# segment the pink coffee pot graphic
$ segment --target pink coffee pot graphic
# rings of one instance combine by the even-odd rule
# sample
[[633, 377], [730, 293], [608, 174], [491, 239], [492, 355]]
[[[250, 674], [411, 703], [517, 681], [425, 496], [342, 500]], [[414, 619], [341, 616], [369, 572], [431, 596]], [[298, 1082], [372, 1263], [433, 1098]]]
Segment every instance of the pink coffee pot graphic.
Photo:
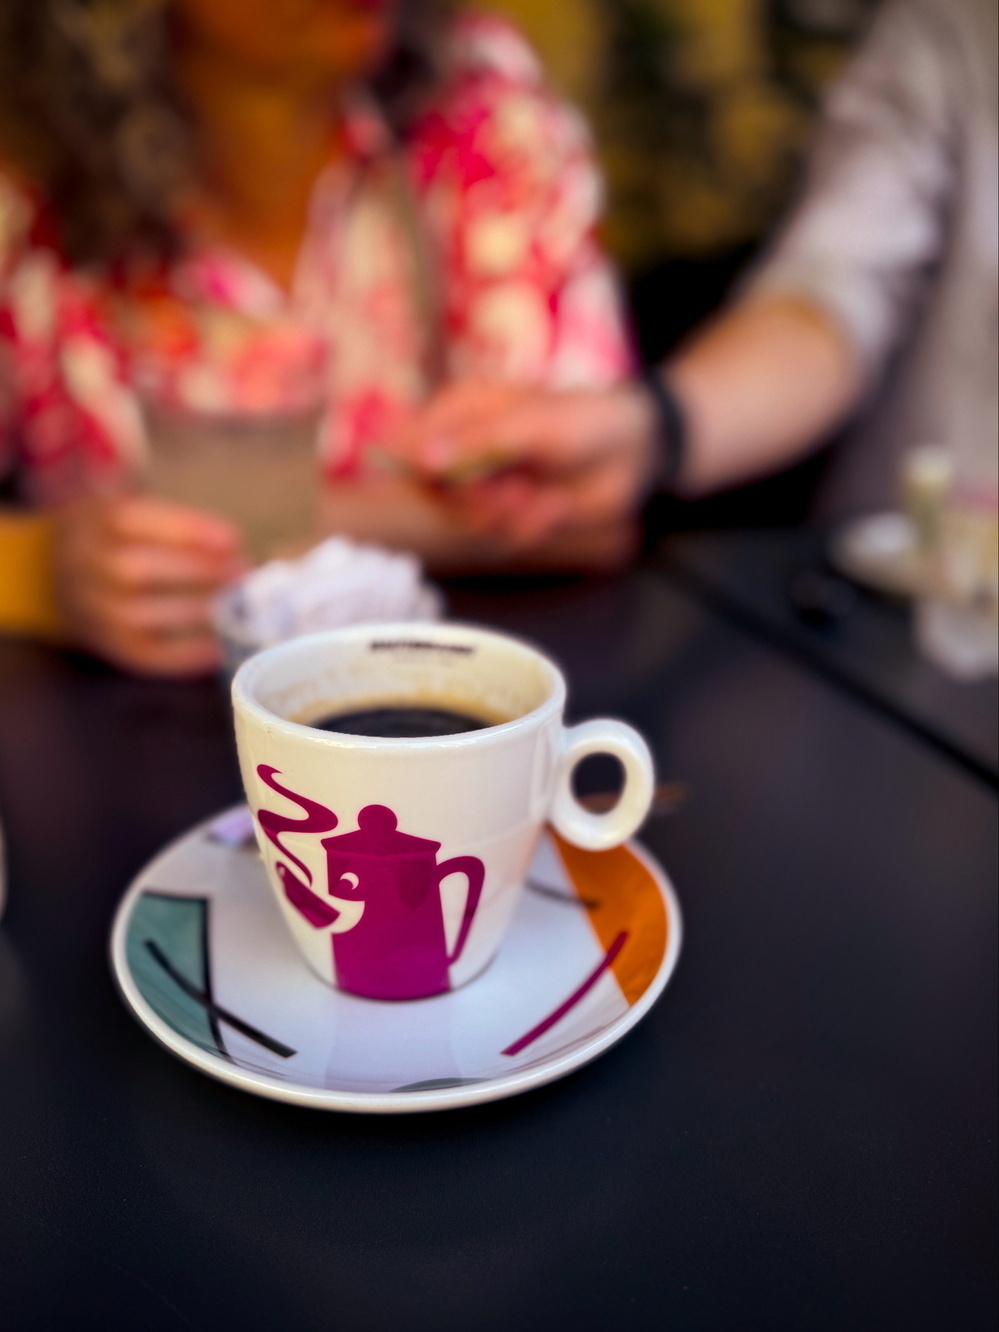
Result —
[[[440, 993], [450, 988], [448, 968], [461, 956], [481, 894], [485, 870], [480, 859], [462, 855], [437, 864], [436, 855], [441, 843], [399, 832], [395, 813], [382, 805], [369, 805], [358, 813], [358, 831], [323, 839], [330, 892], [339, 897], [364, 901], [360, 921], [349, 931], [332, 936], [338, 985], [355, 994], [382, 999], [409, 999]], [[461, 924], [453, 953], [447, 951], [440, 888], [441, 880], [456, 872], [467, 876], [468, 891]]]
[[[327, 893], [333, 898], [361, 905], [354, 925], [331, 934], [337, 986], [358, 996], [386, 1000], [405, 1000], [431, 996], [450, 990], [449, 968], [462, 955], [481, 896], [485, 869], [478, 857], [460, 856], [437, 863], [441, 843], [398, 831], [396, 814], [384, 805], [368, 805], [358, 813], [358, 830], [322, 839], [327, 868]], [[266, 783], [305, 809], [306, 819], [291, 819], [262, 809], [257, 817], [268, 839], [312, 881], [307, 867], [285, 849], [279, 837], [288, 830], [322, 833], [338, 826], [336, 816], [318, 803], [292, 793], [274, 780], [275, 770], [261, 765], [257, 772]], [[290, 866], [279, 861], [276, 867], [287, 899], [315, 929], [333, 924], [342, 913], [294, 873]], [[447, 948], [440, 885], [447, 876], [458, 873], [467, 876], [468, 889], [459, 931], [452, 951]]]

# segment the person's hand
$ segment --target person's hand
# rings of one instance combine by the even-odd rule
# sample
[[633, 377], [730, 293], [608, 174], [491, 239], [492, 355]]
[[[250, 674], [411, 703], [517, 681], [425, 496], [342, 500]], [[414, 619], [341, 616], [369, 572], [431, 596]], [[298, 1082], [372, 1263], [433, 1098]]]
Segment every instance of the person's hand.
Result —
[[602, 528], [628, 518], [640, 502], [654, 467], [654, 409], [643, 389], [629, 383], [605, 390], [545, 390], [505, 384], [469, 381], [444, 389], [412, 420], [398, 445], [400, 454], [448, 496], [478, 528], [499, 533], [516, 550], [540, 544], [560, 532]]
[[211, 603], [220, 588], [245, 568], [238, 530], [222, 517], [147, 497], [89, 498], [66, 505], [58, 516], [54, 559], [57, 594], [72, 635], [83, 646], [119, 666], [148, 675], [189, 676], [211, 671], [220, 663], [220, 648], [211, 624]]

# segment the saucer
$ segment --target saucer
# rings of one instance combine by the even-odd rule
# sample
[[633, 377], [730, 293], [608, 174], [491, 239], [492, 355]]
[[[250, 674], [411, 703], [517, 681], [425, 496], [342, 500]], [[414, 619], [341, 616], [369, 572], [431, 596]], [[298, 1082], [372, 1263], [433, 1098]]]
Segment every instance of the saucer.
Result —
[[111, 968], [126, 1004], [140, 1023], [170, 1052], [212, 1077], [267, 1098], [323, 1109], [376, 1113], [402, 1113], [453, 1108], [508, 1097], [555, 1080], [595, 1058], [623, 1037], [648, 1012], [674, 971], [682, 939], [680, 910], [666, 874], [646, 850], [632, 843], [604, 852], [583, 851], [547, 831], [540, 842], [511, 924], [495, 959], [479, 977], [455, 991], [414, 1002], [382, 1002], [354, 997], [325, 985], [304, 963], [283, 922], [253, 840], [249, 812], [241, 805], [199, 825], [166, 848], [136, 877], [117, 910], [111, 937]]
[[836, 568], [854, 581], [882, 593], [909, 598], [917, 596], [923, 591], [926, 578], [916, 527], [910, 518], [899, 512], [882, 512], [860, 516], [847, 523], [832, 536], [829, 552], [831, 561]]

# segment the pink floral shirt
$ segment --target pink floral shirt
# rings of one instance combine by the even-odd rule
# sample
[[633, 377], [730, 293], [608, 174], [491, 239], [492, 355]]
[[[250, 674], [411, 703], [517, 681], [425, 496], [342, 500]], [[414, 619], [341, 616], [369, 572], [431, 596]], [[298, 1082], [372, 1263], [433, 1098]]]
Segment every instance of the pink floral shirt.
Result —
[[[535, 57], [514, 30], [498, 18], [464, 18], [454, 30], [450, 78], [392, 163], [384, 130], [373, 110], [355, 106], [346, 119], [347, 152], [317, 182], [291, 292], [286, 292], [244, 257], [223, 247], [190, 245], [184, 258], [157, 282], [123, 296], [97, 275], [66, 267], [55, 249], [41, 242], [28, 195], [0, 177], [0, 469], [19, 465], [37, 502], [50, 503], [129, 469], [140, 473], [148, 452], [150, 410], [214, 416], [273, 418], [317, 412], [319, 453], [328, 476], [348, 475], [360, 464], [366, 446], [380, 442], [440, 381], [490, 376], [551, 386], [605, 385], [626, 375], [633, 365], [614, 277], [593, 236], [602, 190], [580, 116], [548, 92]], [[435, 348], [427, 344], [429, 327], [440, 329]]]

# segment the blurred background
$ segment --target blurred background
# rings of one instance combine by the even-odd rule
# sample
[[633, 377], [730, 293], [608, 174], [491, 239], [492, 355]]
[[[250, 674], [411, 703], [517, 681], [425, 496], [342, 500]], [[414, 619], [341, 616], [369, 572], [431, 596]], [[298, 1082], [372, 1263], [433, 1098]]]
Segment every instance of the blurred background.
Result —
[[661, 357], [691, 325], [714, 307], [791, 198], [819, 99], [865, 28], [877, 0], [491, 0], [488, 7], [509, 14], [533, 41], [557, 86], [584, 110], [595, 133], [610, 192], [604, 240], [627, 276], [642, 351], [648, 359]]
[[[821, 97], [866, 29], [879, 0], [491, 0], [487, 7], [508, 14], [533, 42], [556, 86], [584, 111], [594, 133], [607, 184], [608, 202], [603, 239], [624, 274], [637, 342], [647, 364], [659, 360], [721, 302], [793, 198]], [[656, 498], [646, 519], [651, 540], [666, 529], [795, 523], [806, 517], [830, 456], [828, 447], [778, 475], [707, 499], [684, 503]]]

